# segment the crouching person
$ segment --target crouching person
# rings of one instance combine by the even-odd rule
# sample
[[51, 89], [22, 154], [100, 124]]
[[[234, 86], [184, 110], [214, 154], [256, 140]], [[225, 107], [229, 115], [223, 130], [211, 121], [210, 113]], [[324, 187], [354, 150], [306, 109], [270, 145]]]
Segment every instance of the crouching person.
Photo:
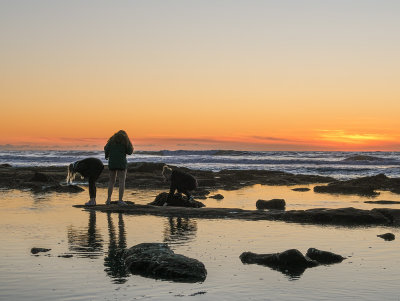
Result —
[[162, 174], [166, 182], [170, 181], [170, 189], [167, 200], [167, 203], [169, 203], [174, 194], [176, 190], [180, 193], [186, 194], [188, 201], [193, 201], [193, 197], [191, 196], [190, 191], [197, 189], [198, 185], [196, 178], [189, 174], [185, 172], [178, 170], [177, 169], [173, 170], [169, 167], [166, 164], [163, 168]]
[[89, 192], [90, 200], [84, 205], [91, 206], [96, 205], [96, 184], [95, 184], [97, 180], [100, 176], [104, 168], [102, 161], [96, 158], [85, 158], [87, 159], [80, 160], [70, 164], [68, 167], [68, 172], [66, 182], [67, 180], [67, 184], [72, 183], [75, 177], [78, 172], [83, 178], [88, 179], [89, 185]]

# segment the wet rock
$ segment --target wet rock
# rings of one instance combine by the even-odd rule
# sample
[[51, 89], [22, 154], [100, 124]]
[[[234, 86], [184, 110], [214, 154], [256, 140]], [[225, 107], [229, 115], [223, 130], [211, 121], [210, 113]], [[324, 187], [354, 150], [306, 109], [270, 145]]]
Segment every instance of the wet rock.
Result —
[[50, 182], [54, 182], [53, 178], [43, 173], [39, 172], [35, 172], [33, 176], [31, 177], [29, 181], [34, 182], [42, 182], [46, 183]]
[[74, 256], [71, 254], [61, 254], [63, 255], [58, 255], [58, 257], [63, 258], [71, 258]]
[[322, 264], [329, 264], [338, 263], [342, 262], [345, 258], [342, 256], [328, 251], [324, 251], [313, 248], [309, 248], [306, 254], [306, 256], [313, 260], [314, 260]]
[[185, 207], [200, 208], [205, 206], [204, 204], [198, 201], [192, 200], [189, 201], [187, 198], [182, 196], [181, 194], [177, 193], [167, 202], [168, 198], [168, 193], [164, 192], [156, 196], [155, 200], [147, 205], [158, 206], [168, 206]]
[[279, 199], [265, 200], [261, 200], [261, 199], [257, 201], [256, 204], [257, 209], [273, 209], [284, 210], [286, 204], [284, 199]]
[[133, 163], [128, 165], [128, 171], [131, 172], [139, 172], [156, 173], [160, 173], [160, 176], [163, 168], [163, 166], [166, 164], [162, 163], [143, 162], [139, 162], [137, 163]]
[[32, 249], [31, 247], [31, 253], [34, 254], [40, 253], [43, 252], [48, 252], [52, 249], [42, 248], [33, 247]]
[[152, 278], [170, 280], [178, 282], [201, 282], [205, 280], [207, 275], [207, 272], [204, 264], [197, 260], [179, 254], [175, 254], [168, 246], [167, 244], [159, 243], [143, 243], [126, 250], [123, 256], [126, 266], [132, 273]]
[[224, 196], [221, 194], [215, 194], [217, 195], [209, 196], [209, 198], [212, 198], [217, 200], [221, 200], [224, 199]]
[[362, 155], [354, 155], [356, 156], [352, 156], [345, 159], [343, 161], [347, 162], [350, 161], [379, 161], [384, 160], [381, 158], [372, 156]]
[[400, 201], [395, 201], [383, 200], [380, 200], [376, 201], [366, 201], [363, 203], [379, 204], [400, 204]]
[[371, 213], [378, 213], [388, 219], [388, 224], [392, 226], [400, 226], [400, 209], [382, 208], [375, 208], [371, 210]]
[[392, 233], [386, 233], [384, 234], [378, 235], [376, 236], [382, 238], [386, 241], [391, 241], [395, 240], [395, 235]]
[[51, 184], [45, 185], [32, 182], [33, 183], [27, 183], [32, 190], [33, 192], [38, 193], [57, 192], [62, 193], [78, 193], [84, 191], [84, 189], [76, 185], [62, 185], [57, 183], [55, 184]]
[[365, 210], [350, 207], [346, 208], [329, 209], [325, 208], [317, 208], [305, 210], [293, 210], [281, 212], [275, 212], [273, 213], [276, 219], [287, 221], [303, 222], [307, 223], [318, 224], [352, 225], [379, 225], [391, 223], [390, 219], [386, 216], [374, 209], [372, 210]]
[[4, 164], [0, 164], [0, 168], [4, 168], [13, 167], [11, 165], [7, 163], [2, 163]]
[[319, 265], [319, 263], [304, 256], [299, 250], [295, 249], [291, 249], [280, 253], [264, 254], [258, 254], [250, 252], [245, 252], [240, 255], [241, 263], [250, 264], [257, 264], [267, 266], [271, 268], [279, 271], [285, 274], [292, 276], [300, 276], [307, 268], [314, 267]]
[[302, 192], [310, 191], [310, 188], [295, 188], [291, 190], [295, 191]]
[[[118, 205], [119, 207], [118, 201], [112, 201], [111, 200], [110, 205]], [[127, 204], [130, 205], [134, 205], [135, 203], [131, 201], [123, 201]]]
[[392, 180], [387, 177], [383, 174], [379, 174], [379, 175], [354, 179], [346, 181], [339, 181], [331, 183], [326, 186], [315, 186], [313, 191], [320, 193], [326, 193], [349, 194], [354, 194], [372, 196], [380, 194], [374, 191], [378, 189], [390, 188]]
[[197, 189], [192, 193], [193, 197], [195, 197], [206, 196], [210, 194], [210, 191], [209, 190], [201, 189]]

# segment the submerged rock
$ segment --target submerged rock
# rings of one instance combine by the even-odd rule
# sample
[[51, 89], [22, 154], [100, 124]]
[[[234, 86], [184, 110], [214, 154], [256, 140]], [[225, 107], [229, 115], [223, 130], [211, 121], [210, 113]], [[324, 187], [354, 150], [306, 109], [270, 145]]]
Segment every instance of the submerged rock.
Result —
[[280, 253], [264, 254], [258, 254], [250, 252], [245, 252], [240, 255], [241, 263], [250, 264], [257, 264], [267, 266], [271, 268], [279, 271], [285, 274], [292, 276], [299, 276], [304, 273], [305, 269], [310, 267], [314, 267], [319, 265], [319, 263], [304, 256], [299, 250], [295, 249], [291, 249]]
[[257, 201], [256, 204], [257, 209], [273, 209], [284, 210], [286, 205], [285, 200], [283, 199], [274, 199], [266, 201], [267, 200], [261, 200], [261, 199]]
[[200, 208], [205, 206], [202, 202], [191, 200], [190, 201], [186, 198], [184, 198], [181, 194], [177, 193], [167, 202], [168, 197], [168, 193], [164, 192], [156, 196], [155, 200], [147, 205], [158, 206], [168, 206], [185, 207]]
[[143, 243], [132, 247], [124, 252], [123, 258], [127, 267], [132, 273], [152, 278], [170, 280], [178, 282], [200, 282], [205, 280], [207, 275], [207, 271], [203, 263], [197, 260], [182, 255], [176, 254], [169, 248], [167, 244], [159, 243]]
[[386, 233], [384, 234], [378, 235], [376, 236], [382, 238], [386, 241], [391, 241], [395, 240], [395, 235], [392, 233]]
[[224, 196], [221, 194], [215, 194], [217, 195], [209, 196], [209, 198], [212, 198], [218, 200], [224, 199]]
[[32, 249], [31, 247], [31, 253], [34, 254], [40, 253], [43, 252], [48, 252], [52, 249], [42, 248], [33, 247]]
[[306, 254], [306, 256], [313, 260], [314, 260], [322, 264], [329, 264], [338, 263], [342, 262], [345, 258], [342, 256], [331, 252], [319, 250], [314, 248], [309, 248]]

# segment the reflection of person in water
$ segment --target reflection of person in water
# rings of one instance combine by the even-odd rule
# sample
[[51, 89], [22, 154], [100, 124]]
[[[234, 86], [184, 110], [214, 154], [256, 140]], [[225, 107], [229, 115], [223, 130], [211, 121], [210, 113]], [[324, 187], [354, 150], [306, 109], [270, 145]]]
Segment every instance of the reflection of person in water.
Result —
[[74, 252], [78, 253], [78, 256], [82, 257], [95, 258], [99, 257], [102, 253], [103, 247], [103, 241], [101, 236], [98, 232], [96, 226], [96, 212], [92, 210], [89, 213], [89, 221], [87, 229], [74, 229], [72, 226], [68, 228], [68, 237], [69, 249]]
[[169, 217], [164, 230], [164, 242], [180, 243], [186, 241], [192, 240], [195, 236], [197, 229], [197, 225], [196, 221], [188, 218], [174, 217]]
[[[119, 283], [125, 283], [128, 273], [122, 259], [122, 255], [126, 248], [126, 236], [125, 227], [122, 214], [119, 212], [118, 219], [118, 237], [115, 229], [111, 213], [107, 213], [108, 228], [109, 234], [109, 244], [108, 251], [104, 259], [104, 264], [107, 275], [114, 279], [114, 282]], [[96, 226], [96, 211], [92, 210], [89, 213], [89, 223], [87, 228], [79, 229], [75, 229], [69, 226], [68, 233], [69, 250], [78, 253], [78, 257], [97, 258], [104, 254], [103, 251], [103, 244], [104, 242]]]
[[126, 235], [124, 223], [122, 213], [118, 213], [118, 240], [117, 238], [115, 229], [111, 215], [108, 211], [107, 216], [109, 235], [109, 244], [108, 253], [104, 260], [105, 270], [110, 277], [114, 278], [114, 282], [118, 283], [122, 283], [126, 282], [128, 274], [123, 260], [122, 259], [122, 255], [127, 246], [126, 245]]

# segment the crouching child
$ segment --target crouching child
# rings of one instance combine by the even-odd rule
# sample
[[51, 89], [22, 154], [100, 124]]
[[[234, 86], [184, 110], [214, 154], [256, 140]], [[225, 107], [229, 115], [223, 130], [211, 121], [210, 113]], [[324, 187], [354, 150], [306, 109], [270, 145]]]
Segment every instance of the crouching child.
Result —
[[193, 201], [193, 197], [191, 196], [190, 191], [197, 189], [198, 185], [196, 178], [188, 173], [182, 171], [177, 169], [172, 170], [171, 168], [166, 165], [163, 168], [162, 174], [164, 178], [165, 182], [170, 182], [170, 189], [167, 200], [167, 203], [169, 203], [174, 194], [176, 190], [180, 193], [185, 194], [190, 202]]

